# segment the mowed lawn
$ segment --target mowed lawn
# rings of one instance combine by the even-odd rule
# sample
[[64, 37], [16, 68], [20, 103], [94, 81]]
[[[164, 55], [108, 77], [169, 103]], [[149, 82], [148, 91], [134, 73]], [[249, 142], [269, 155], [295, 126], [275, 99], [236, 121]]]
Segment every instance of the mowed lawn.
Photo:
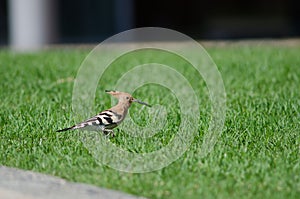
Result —
[[[95, 101], [94, 114], [111, 106], [111, 99], [103, 90], [113, 88], [121, 74], [132, 64], [146, 63], [153, 59], [172, 66], [187, 78], [198, 96], [200, 105], [200, 122], [193, 124], [199, 126], [199, 131], [189, 149], [177, 160], [161, 170], [140, 174], [122, 172], [98, 163], [78, 137], [79, 132], [55, 133], [56, 130], [73, 124], [76, 113], [72, 112], [72, 95], [74, 79], [81, 64], [90, 51], [83, 49], [51, 49], [35, 53], [19, 54], [4, 50], [0, 51], [0, 165], [35, 171], [61, 177], [70, 181], [92, 184], [98, 186], [114, 189], [149, 198], [300, 198], [300, 47], [291, 46], [255, 45], [235, 45], [207, 47], [208, 52], [216, 63], [222, 76], [227, 95], [227, 108], [225, 126], [212, 152], [204, 158], [200, 158], [200, 150], [205, 133], [208, 129], [210, 117], [210, 103], [205, 83], [192, 69], [188, 69], [188, 64], [171, 55], [160, 52], [148, 52], [141, 55], [136, 52], [118, 60], [106, 72], [106, 76], [99, 83]], [[158, 85], [145, 85], [135, 92], [136, 97], [152, 104], [160, 104], [166, 107], [168, 124], [154, 136], [147, 139], [133, 139], [123, 130], [116, 130], [116, 137], [109, 139], [112, 143], [126, 150], [136, 153], [155, 151], [171, 142], [180, 122], [179, 104], [174, 94]], [[140, 111], [141, 106], [134, 104], [130, 113], [136, 116], [136, 123], [144, 126], [151, 117], [146, 108]]]

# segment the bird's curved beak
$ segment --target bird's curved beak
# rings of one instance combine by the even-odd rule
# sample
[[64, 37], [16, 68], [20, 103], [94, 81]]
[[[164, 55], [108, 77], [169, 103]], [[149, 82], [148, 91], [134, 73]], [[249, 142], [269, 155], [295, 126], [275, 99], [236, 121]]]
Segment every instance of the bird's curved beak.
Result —
[[148, 104], [137, 99], [134, 99], [131, 101], [139, 103], [143, 105], [145, 105], [149, 107], [150, 107], [152, 106]]

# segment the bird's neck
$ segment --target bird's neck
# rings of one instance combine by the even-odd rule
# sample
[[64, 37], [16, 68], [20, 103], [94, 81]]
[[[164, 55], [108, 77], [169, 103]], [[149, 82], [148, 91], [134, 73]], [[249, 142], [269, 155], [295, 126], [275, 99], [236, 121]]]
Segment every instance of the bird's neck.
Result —
[[126, 116], [128, 112], [128, 108], [129, 110], [130, 104], [128, 103], [118, 102], [118, 104], [110, 109], [111, 110], [117, 113], [118, 114], [124, 116], [122, 117], [126, 117]]
[[122, 110], [123, 108], [125, 112], [126, 110], [126, 113], [129, 108], [131, 104], [129, 103], [124, 103], [119, 101], [117, 105], [117, 106], [122, 108]]

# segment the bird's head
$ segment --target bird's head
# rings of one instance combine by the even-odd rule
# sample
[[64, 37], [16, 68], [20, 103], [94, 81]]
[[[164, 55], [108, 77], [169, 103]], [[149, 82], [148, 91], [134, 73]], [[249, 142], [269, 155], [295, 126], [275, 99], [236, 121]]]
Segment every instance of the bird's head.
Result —
[[134, 97], [127, 93], [113, 90], [105, 90], [105, 92], [111, 95], [119, 100], [119, 103], [128, 104], [130, 105], [132, 102], [136, 102], [147, 106], [150, 107], [152, 106], [148, 104], [139, 100], [134, 98]]

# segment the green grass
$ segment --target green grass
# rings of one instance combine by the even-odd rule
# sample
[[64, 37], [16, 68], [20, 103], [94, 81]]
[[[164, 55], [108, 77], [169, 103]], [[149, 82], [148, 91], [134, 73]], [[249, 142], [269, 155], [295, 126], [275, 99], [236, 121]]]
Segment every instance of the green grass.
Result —
[[[152, 198], [300, 198], [300, 89], [300, 47], [258, 46], [242, 46], [212, 47], [207, 49], [219, 68], [227, 94], [227, 108], [225, 125], [222, 134], [212, 152], [204, 158], [199, 157], [203, 136], [208, 127], [210, 108], [205, 82], [197, 77], [193, 71], [179, 66], [188, 66], [184, 61], [178, 61], [176, 57], [165, 53], [157, 54], [150, 52], [136, 60], [139, 51], [116, 61], [107, 72], [105, 78], [99, 82], [99, 87], [95, 101], [95, 113], [110, 106], [110, 97], [103, 93], [104, 89], [112, 88], [122, 72], [127, 70], [131, 63], [139, 64], [154, 59], [173, 66], [188, 78], [200, 100], [200, 112], [199, 131], [192, 144], [183, 156], [162, 170], [141, 174], [136, 174], [121, 172], [97, 163], [78, 137], [78, 132], [55, 133], [56, 130], [73, 124], [76, 113], [72, 112], [72, 98], [73, 80], [76, 76], [78, 68], [88, 53], [87, 50], [72, 49], [66, 50], [51, 50], [30, 54], [17, 54], [2, 50], [0, 56], [0, 164], [7, 166], [36, 171], [61, 177], [70, 181], [87, 183]], [[168, 108], [167, 126], [150, 139], [133, 139], [122, 130], [117, 131], [117, 136], [109, 140], [125, 150], [136, 152], [145, 152], [154, 151], [166, 145], [171, 140], [180, 120], [178, 104], [173, 94], [157, 85], [147, 85], [136, 91], [135, 96], [152, 104], [160, 103]], [[136, 122], [146, 126], [149, 116], [144, 108], [142, 113], [137, 117]], [[137, 115], [140, 105], [133, 105], [131, 114]], [[120, 70], [120, 64], [124, 66]]]

